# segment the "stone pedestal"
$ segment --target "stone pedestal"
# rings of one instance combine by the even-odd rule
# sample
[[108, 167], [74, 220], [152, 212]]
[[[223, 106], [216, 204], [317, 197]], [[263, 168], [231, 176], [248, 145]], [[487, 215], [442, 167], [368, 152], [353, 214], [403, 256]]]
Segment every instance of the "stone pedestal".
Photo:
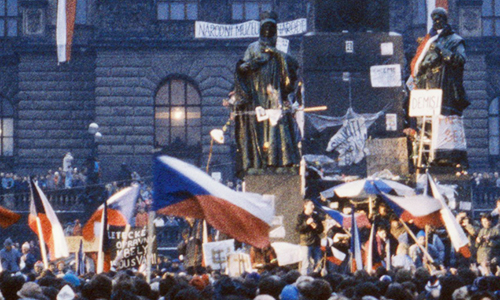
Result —
[[[282, 225], [285, 231], [285, 238], [272, 238], [271, 242], [279, 241], [299, 244], [299, 235], [295, 230], [297, 215], [303, 210], [303, 198], [301, 194], [301, 176], [297, 174], [267, 174], [263, 175], [249, 175], [245, 176], [245, 191], [268, 195], [274, 195], [275, 217], [282, 217]], [[271, 229], [276, 229], [281, 225], [274, 224]]]

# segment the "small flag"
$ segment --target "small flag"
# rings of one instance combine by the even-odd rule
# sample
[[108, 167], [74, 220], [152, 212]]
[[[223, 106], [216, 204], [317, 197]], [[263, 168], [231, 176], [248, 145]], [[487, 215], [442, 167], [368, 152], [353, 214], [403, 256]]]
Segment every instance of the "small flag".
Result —
[[352, 217], [352, 221], [353, 219], [351, 230], [351, 257], [352, 261], [351, 268], [351, 272], [353, 272], [363, 270], [363, 265], [361, 251], [361, 246], [358, 228], [356, 223], [356, 219], [354, 216], [354, 208], [351, 213]]
[[37, 216], [40, 220], [41, 228], [44, 242], [48, 245], [50, 256], [50, 260], [54, 260], [60, 258], [69, 256], [68, 248], [62, 227], [46, 196], [38, 186], [37, 182], [30, 180], [31, 189], [31, 199], [29, 219], [28, 218], [29, 226], [36, 234], [40, 236], [37, 225]]
[[[352, 224], [352, 216], [344, 214], [336, 210], [330, 208], [326, 206], [322, 206], [318, 201], [314, 201], [317, 208], [321, 209], [344, 228], [351, 228]], [[363, 228], [365, 227], [370, 228], [371, 224], [366, 214], [367, 213], [355, 213], [356, 220], [358, 228]]]

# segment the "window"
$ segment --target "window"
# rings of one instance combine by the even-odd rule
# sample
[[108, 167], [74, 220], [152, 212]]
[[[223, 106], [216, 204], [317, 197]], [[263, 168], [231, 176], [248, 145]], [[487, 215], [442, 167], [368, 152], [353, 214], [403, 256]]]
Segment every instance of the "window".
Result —
[[156, 95], [155, 102], [155, 147], [186, 146], [181, 149], [185, 151], [193, 147], [198, 147], [201, 143], [201, 99], [198, 91], [195, 86], [186, 80], [176, 78], [169, 80], [161, 86]]
[[491, 103], [489, 107], [489, 119], [488, 123], [489, 127], [489, 152], [490, 156], [496, 156], [500, 155], [500, 127], [499, 102], [499, 98], [495, 98]]
[[17, 0], [0, 0], [0, 37], [14, 37], [18, 36], [18, 5]]
[[12, 106], [10, 102], [6, 99], [0, 97], [0, 156], [13, 156], [14, 144], [14, 111]]
[[235, 1], [232, 5], [232, 20], [258, 20], [261, 12], [268, 11], [272, 11], [272, 4], [269, 2], [245, 1]]
[[167, 1], [163, 0], [158, 2], [157, 7], [157, 20], [196, 20], [198, 17], [198, 1], [184, 1], [176, 0]]
[[482, 11], [483, 36], [500, 36], [500, 0], [483, 0]]
[[76, 9], [75, 24], [80, 24], [85, 25], [87, 22], [87, 0], [79, 0], [75, 3], [77, 3]]

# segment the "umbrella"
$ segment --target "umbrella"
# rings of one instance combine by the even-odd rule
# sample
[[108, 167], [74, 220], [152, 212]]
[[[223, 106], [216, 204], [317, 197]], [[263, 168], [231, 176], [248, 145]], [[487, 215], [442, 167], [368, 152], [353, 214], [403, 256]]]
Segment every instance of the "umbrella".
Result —
[[364, 179], [358, 180], [341, 184], [321, 192], [321, 196], [325, 198], [331, 198], [335, 194], [340, 197], [361, 198], [366, 198], [371, 195], [380, 194], [380, 192], [401, 196], [410, 196], [415, 195], [414, 190], [410, 187], [392, 180], [366, 178]]

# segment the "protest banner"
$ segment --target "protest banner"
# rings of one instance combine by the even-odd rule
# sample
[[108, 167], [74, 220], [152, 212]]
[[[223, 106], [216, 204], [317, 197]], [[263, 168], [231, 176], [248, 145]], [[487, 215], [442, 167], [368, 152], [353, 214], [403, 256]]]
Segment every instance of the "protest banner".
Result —
[[[125, 227], [109, 226], [108, 235], [111, 246], [111, 260], [115, 262], [115, 267], [117, 270], [129, 268], [138, 268], [147, 261], [148, 245], [147, 227], [132, 227], [126, 232]], [[152, 263], [154, 264], [156, 260], [157, 245], [155, 240], [151, 242], [153, 249]]]
[[228, 254], [234, 252], [234, 238], [229, 240], [225, 240], [216, 242], [204, 243], [203, 246], [203, 253], [206, 266], [210, 266], [214, 270], [222, 270], [226, 269], [227, 265], [227, 258]]

